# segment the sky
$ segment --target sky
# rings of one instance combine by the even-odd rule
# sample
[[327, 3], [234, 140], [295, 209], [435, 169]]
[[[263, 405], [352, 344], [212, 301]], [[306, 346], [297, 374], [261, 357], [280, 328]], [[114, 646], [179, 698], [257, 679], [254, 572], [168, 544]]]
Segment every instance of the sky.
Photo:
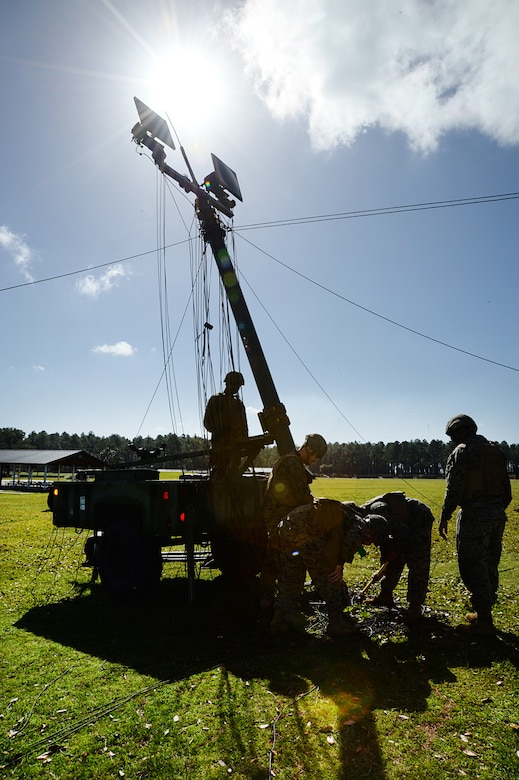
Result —
[[469, 413], [489, 439], [519, 443], [519, 360], [517, 337], [519, 166], [519, 4], [514, 0], [415, 0], [355, 2], [351, 0], [66, 0], [22, 0], [0, 8], [0, 96], [4, 120], [0, 153], [2, 177], [0, 220], [1, 427], [110, 436], [202, 435], [205, 396], [221, 389], [223, 376], [232, 365], [242, 371], [250, 434], [261, 433], [257, 414], [262, 404], [247, 357], [228, 322], [210, 252], [203, 254], [192, 197], [158, 172], [147, 151], [132, 142], [131, 129], [138, 120], [135, 96], [167, 120], [177, 149], [165, 148], [169, 166], [189, 176], [183, 150], [198, 184], [212, 171], [211, 152], [236, 171], [243, 197], [225, 224], [229, 250], [296, 444], [315, 431], [332, 443], [446, 439], [445, 423], [454, 413]]

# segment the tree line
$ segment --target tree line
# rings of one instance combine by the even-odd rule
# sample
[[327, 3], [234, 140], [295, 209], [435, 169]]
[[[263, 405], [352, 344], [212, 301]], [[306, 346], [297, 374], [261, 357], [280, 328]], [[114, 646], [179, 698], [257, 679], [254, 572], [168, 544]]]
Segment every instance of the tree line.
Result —
[[[210, 449], [209, 440], [205, 437], [170, 434], [153, 437], [137, 437], [132, 440], [116, 434], [105, 437], [96, 436], [93, 432], [79, 434], [36, 432], [26, 434], [23, 430], [15, 428], [0, 428], [0, 449], [83, 450], [99, 458], [111, 466], [139, 459], [138, 451], [159, 451], [163, 457], [172, 456], [160, 464], [166, 468], [183, 467], [187, 470], [205, 469], [207, 465], [207, 456], [189, 457], [189, 453], [194, 453]], [[367, 443], [329, 443], [326, 455], [314, 471], [327, 476], [356, 477], [410, 477], [437, 478], [443, 476], [447, 458], [453, 447], [452, 443], [446, 443], [439, 440], [428, 441], [415, 439], [411, 441]], [[510, 475], [519, 475], [519, 444], [499, 443], [507, 457]], [[278, 456], [277, 447], [264, 447], [254, 462], [258, 468], [271, 467]]]

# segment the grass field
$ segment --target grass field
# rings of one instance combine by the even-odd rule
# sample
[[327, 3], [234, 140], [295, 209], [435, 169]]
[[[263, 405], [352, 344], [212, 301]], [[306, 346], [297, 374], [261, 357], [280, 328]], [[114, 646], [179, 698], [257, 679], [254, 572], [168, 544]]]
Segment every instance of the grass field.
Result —
[[[91, 570], [82, 566], [85, 534], [53, 528], [45, 494], [0, 493], [0, 631], [0, 778], [151, 779], [155, 780], [240, 778], [253, 780], [426, 778], [432, 780], [463, 777], [496, 780], [519, 778], [519, 645], [517, 611], [519, 588], [519, 484], [514, 482], [501, 566], [500, 598], [495, 610], [497, 638], [467, 641], [455, 628], [469, 607], [457, 571], [453, 526], [446, 543], [433, 532], [432, 570], [426, 617], [419, 628], [404, 628], [383, 612], [357, 605], [353, 609], [362, 626], [360, 637], [335, 642], [322, 634], [322, 614], [317, 606], [307, 637], [272, 640], [242, 594], [227, 590], [215, 572], [206, 571], [198, 584], [196, 603], [190, 607], [182, 564], [167, 564], [156, 598], [149, 604], [119, 605], [107, 599], [98, 583], [90, 583]], [[427, 503], [438, 518], [445, 486], [442, 480], [393, 481], [315, 479], [313, 495], [360, 502], [387, 490], [400, 490]], [[373, 550], [344, 569], [352, 593], [358, 592], [378, 565], [377, 553]], [[396, 596], [405, 599], [405, 573]]]

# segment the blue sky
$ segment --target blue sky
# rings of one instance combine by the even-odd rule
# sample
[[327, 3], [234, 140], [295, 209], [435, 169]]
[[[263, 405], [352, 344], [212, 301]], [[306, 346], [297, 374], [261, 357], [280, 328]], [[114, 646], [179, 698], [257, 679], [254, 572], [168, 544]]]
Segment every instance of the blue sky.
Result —
[[[2, 427], [103, 435], [201, 434], [204, 395], [218, 389], [229, 366], [221, 320], [216, 274], [208, 257], [206, 290], [192, 280], [201, 256], [191, 199], [172, 185], [164, 186], [147, 154], [140, 154], [129, 133], [137, 120], [134, 95], [169, 119], [199, 181], [211, 171], [211, 151], [236, 170], [245, 202], [237, 204], [229, 246], [280, 397], [287, 409], [295, 442], [314, 430], [337, 442], [444, 438], [445, 421], [456, 412], [470, 413], [488, 438], [519, 442], [517, 317], [519, 200], [514, 197], [475, 203], [473, 199], [519, 192], [519, 5], [513, 0], [369, 2], [310, 0], [181, 1], [23, 0], [0, 9], [0, 92], [4, 120], [1, 151], [0, 282]], [[262, 406], [245, 356], [234, 341], [235, 361], [245, 375], [244, 397], [251, 433], [260, 433], [257, 412]], [[167, 162], [182, 174], [188, 171], [178, 148], [167, 152]], [[442, 208], [391, 208], [442, 202]], [[343, 218], [308, 220], [325, 215], [349, 215]], [[202, 379], [198, 369], [204, 346]], [[269, 224], [304, 219], [298, 224]]]

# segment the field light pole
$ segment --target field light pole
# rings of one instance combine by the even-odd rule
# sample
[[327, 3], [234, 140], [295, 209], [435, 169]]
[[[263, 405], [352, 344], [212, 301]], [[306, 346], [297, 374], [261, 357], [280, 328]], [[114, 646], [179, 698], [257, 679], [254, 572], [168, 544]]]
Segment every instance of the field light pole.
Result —
[[[147, 147], [151, 152], [153, 160], [161, 172], [177, 182], [182, 189], [195, 195], [195, 209], [204, 241], [210, 245], [238, 330], [248, 360], [264, 407], [259, 416], [263, 431], [274, 436], [280, 456], [294, 451], [295, 446], [290, 430], [290, 422], [284, 406], [280, 400], [269, 368], [225, 242], [225, 231], [214, 209], [231, 218], [235, 202], [229, 199], [225, 190], [241, 199], [241, 193], [234, 173], [213, 155], [213, 162], [217, 163], [216, 172], [207, 176], [209, 191], [176, 171], [165, 162], [166, 154], [163, 146], [155, 138], [159, 138], [174, 149], [174, 145], [164, 120], [135, 97], [135, 101], [141, 121], [132, 128], [133, 139], [138, 145]], [[182, 148], [182, 153], [191, 174], [191, 169]]]

